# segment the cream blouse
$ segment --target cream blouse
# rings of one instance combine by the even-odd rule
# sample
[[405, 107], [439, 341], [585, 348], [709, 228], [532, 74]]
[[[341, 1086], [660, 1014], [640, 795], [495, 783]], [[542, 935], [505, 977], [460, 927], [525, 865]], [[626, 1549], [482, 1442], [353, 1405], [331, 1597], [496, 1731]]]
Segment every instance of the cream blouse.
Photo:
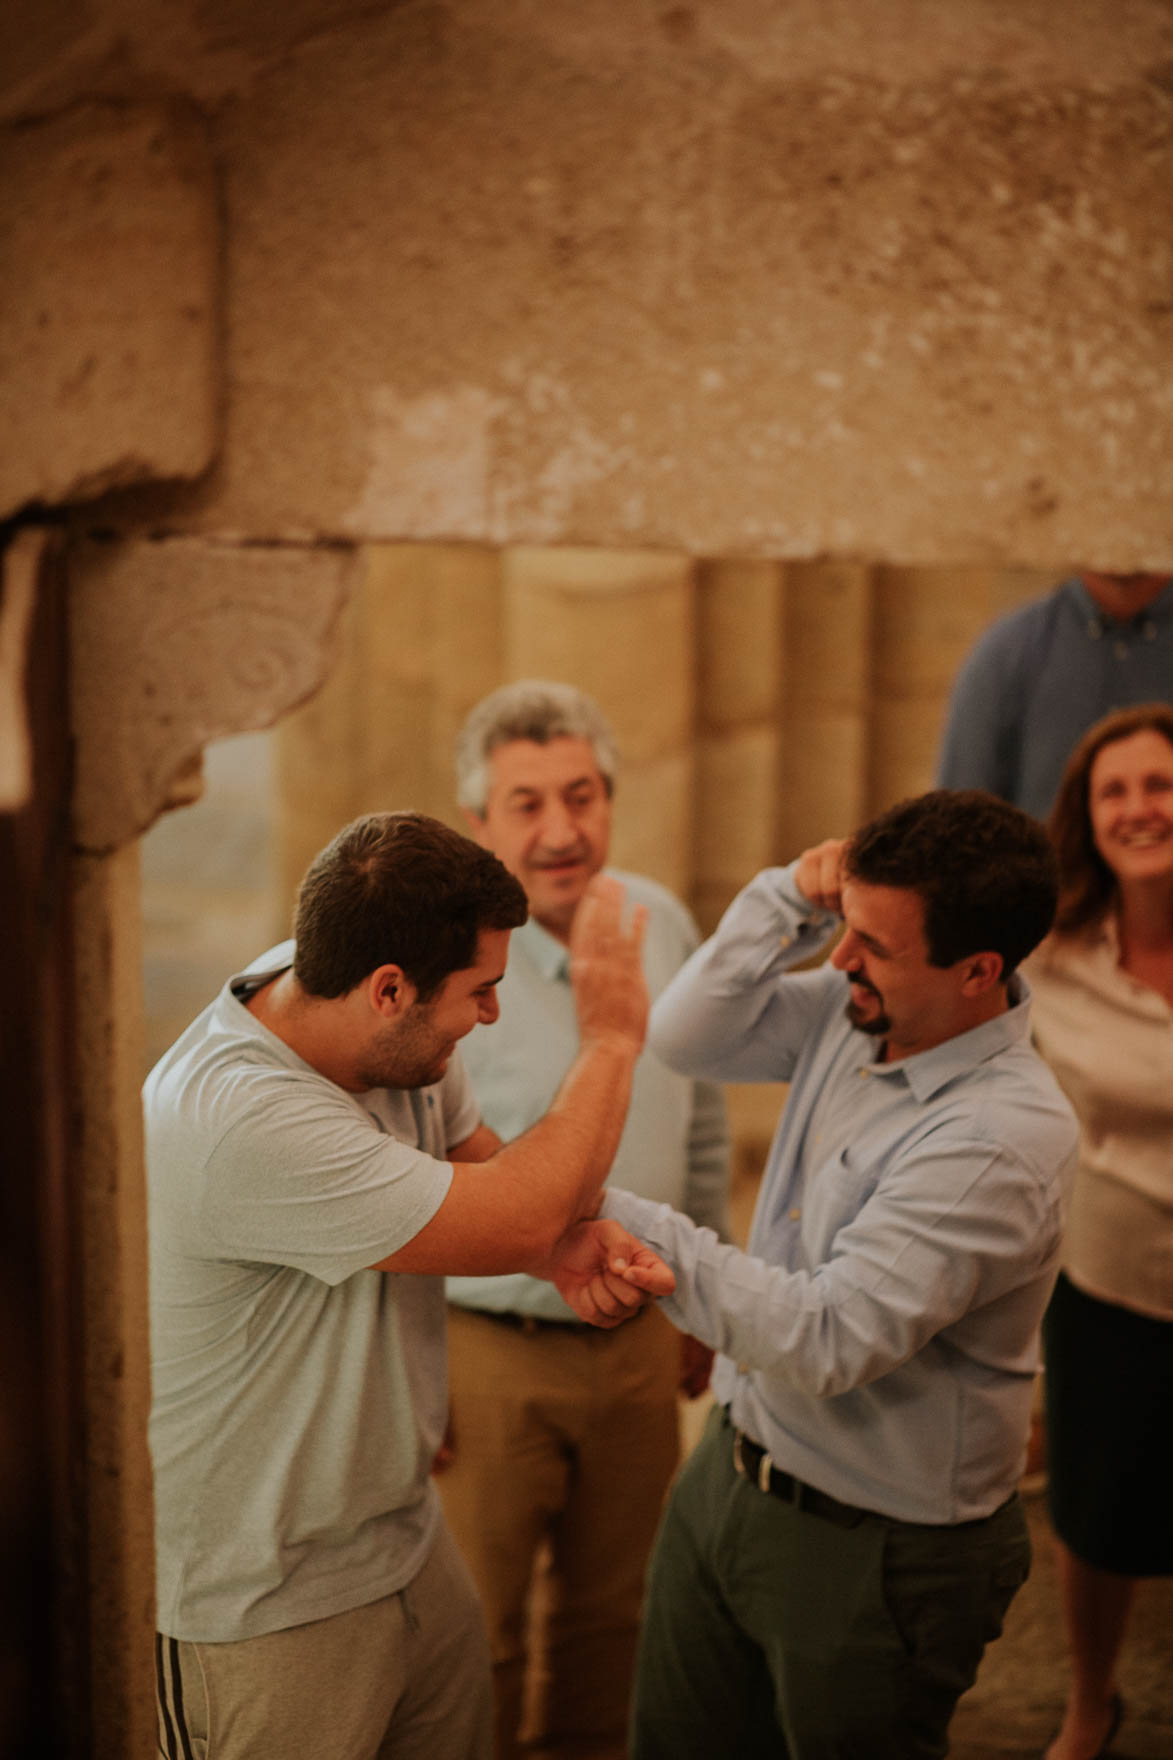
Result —
[[1024, 966], [1035, 997], [1032, 1018], [1036, 1043], [1071, 1101], [1081, 1126], [1080, 1156], [1064, 1249], [1064, 1268], [1071, 1279], [1089, 1294], [1158, 1318], [1173, 1319], [1173, 1010], [1163, 996], [1122, 969], [1115, 917], [1072, 937], [1049, 937]]

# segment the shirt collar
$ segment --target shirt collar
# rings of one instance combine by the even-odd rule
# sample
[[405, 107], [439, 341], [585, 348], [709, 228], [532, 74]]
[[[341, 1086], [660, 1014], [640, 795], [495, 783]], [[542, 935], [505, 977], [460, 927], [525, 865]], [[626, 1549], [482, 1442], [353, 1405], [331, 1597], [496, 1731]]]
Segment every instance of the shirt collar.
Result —
[[1030, 988], [1022, 973], [1014, 973], [1008, 989], [1010, 1005], [1006, 1011], [925, 1051], [891, 1063], [871, 1063], [866, 1066], [871, 1074], [891, 1079], [902, 1075], [916, 1100], [923, 1104], [956, 1078], [972, 1073], [975, 1068], [1028, 1039]]
[[1147, 622], [1156, 625], [1173, 624], [1173, 578], [1167, 580], [1165, 587], [1147, 607], [1132, 618], [1121, 621], [1104, 612], [1092, 597], [1080, 577], [1072, 577], [1065, 585], [1081, 622], [1086, 627], [1096, 626], [1101, 633], [1118, 628], [1141, 629]]
[[568, 947], [552, 935], [532, 915], [514, 934], [515, 944], [520, 944], [541, 976], [548, 981], [569, 978], [570, 958]]

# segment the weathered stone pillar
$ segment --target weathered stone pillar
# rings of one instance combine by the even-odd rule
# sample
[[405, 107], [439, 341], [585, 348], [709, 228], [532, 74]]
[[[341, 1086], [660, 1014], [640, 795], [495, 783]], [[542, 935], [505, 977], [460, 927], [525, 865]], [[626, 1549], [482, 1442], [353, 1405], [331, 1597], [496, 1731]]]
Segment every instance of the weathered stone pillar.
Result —
[[86, 1414], [86, 1522], [89, 1556], [90, 1614], [89, 1643], [95, 1754], [143, 1758], [156, 1750], [156, 1724], [153, 1670], [154, 1592], [153, 1498], [147, 1440], [149, 1404], [146, 1197], [142, 1171], [141, 1084], [143, 1046], [138, 843], [134, 841], [112, 855], [76, 857], [73, 901], [76, 992], [81, 1002], [74, 1019], [76, 1068], [81, 1105], [75, 1109], [76, 1148], [82, 1167], [79, 1253], [85, 1314], [83, 1371]]
[[457, 728], [473, 704], [501, 680], [500, 556], [496, 551], [476, 545], [374, 545], [365, 550], [362, 577], [344, 616], [337, 660], [319, 695], [283, 722], [278, 734], [279, 864], [283, 899], [291, 900], [301, 875], [314, 854], [352, 817], [367, 811], [411, 808], [457, 824], [452, 752]]
[[985, 624], [994, 571], [987, 568], [882, 568], [877, 569], [874, 582], [872, 664], [873, 694], [868, 784], [869, 806], [875, 810], [932, 787], [944, 715], [953, 678], [968, 649]]
[[879, 567], [874, 575], [871, 732], [867, 789], [870, 810], [878, 811], [897, 800], [931, 788], [952, 685], [969, 650], [995, 617], [1048, 590], [1059, 575], [1038, 570], [951, 566], [928, 568]]
[[698, 571], [698, 762], [695, 809], [693, 905], [704, 930], [710, 930], [735, 893], [753, 874], [776, 859], [781, 811], [780, 766], [784, 663], [784, 579], [778, 564], [742, 561], [703, 564]]
[[871, 682], [872, 589], [870, 570], [859, 564], [789, 565], [786, 570], [786, 649], [787, 683], [783, 718], [782, 791], [780, 858], [786, 861], [823, 838], [846, 835], [866, 816]]
[[693, 878], [692, 807], [695, 700], [695, 586], [691, 559], [671, 552], [536, 548], [522, 547], [504, 553], [504, 673], [510, 679], [532, 676], [567, 680], [597, 697], [615, 726], [623, 757], [612, 850], [615, 864], [651, 875], [686, 897]]

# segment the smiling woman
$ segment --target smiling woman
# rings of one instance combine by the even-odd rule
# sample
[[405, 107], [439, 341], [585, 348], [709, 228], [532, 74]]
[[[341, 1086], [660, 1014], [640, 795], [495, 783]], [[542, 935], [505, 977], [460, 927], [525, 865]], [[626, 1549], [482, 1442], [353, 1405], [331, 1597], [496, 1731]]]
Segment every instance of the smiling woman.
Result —
[[1115, 1673], [1136, 1578], [1173, 1574], [1173, 1542], [1167, 1516], [1167, 1462], [1164, 1442], [1173, 1377], [1173, 1181], [1168, 1150], [1173, 1123], [1173, 708], [1154, 703], [1108, 716], [1089, 732], [1069, 761], [1051, 825], [1062, 863], [1063, 889], [1055, 933], [1031, 963], [1036, 1038], [1077, 1111], [1081, 1127], [1080, 1159], [1060, 1278], [1046, 1323], [1046, 1382], [1052, 1516], [1060, 1541], [1060, 1573], [1074, 1672], [1066, 1716], [1046, 1760], [1083, 1760], [1104, 1751], [1123, 1713]]

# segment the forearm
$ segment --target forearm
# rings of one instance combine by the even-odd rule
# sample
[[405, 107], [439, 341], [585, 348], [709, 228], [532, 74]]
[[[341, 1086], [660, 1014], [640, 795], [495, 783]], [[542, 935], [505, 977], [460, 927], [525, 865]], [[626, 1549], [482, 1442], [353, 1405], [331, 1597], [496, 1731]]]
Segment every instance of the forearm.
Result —
[[607, 1041], [583, 1044], [545, 1116], [493, 1158], [492, 1171], [517, 1185], [517, 1203], [527, 1211], [540, 1238], [537, 1260], [544, 1263], [554, 1242], [572, 1222], [595, 1212], [624, 1129], [638, 1049], [629, 1043]]
[[773, 868], [761, 872], [732, 903], [714, 934], [683, 966], [653, 1005], [648, 1043], [674, 1070], [711, 1081], [786, 1079], [817, 1011], [817, 1002], [799, 977], [783, 983], [791, 967], [815, 954], [835, 931], [838, 919], [808, 903], [794, 885], [792, 869]]
[[[773, 1375], [813, 1397], [828, 1397], [869, 1383], [915, 1354], [934, 1335], [1030, 1278], [1057, 1246], [1056, 1218], [1025, 1195], [1010, 1164], [994, 1162], [987, 1177], [970, 1184], [970, 1203], [941, 1204], [920, 1185], [873, 1199], [839, 1235], [825, 1261], [811, 1271], [787, 1269], [724, 1244], [677, 1213], [624, 1192], [608, 1191], [602, 1210], [650, 1246], [673, 1268], [678, 1288], [665, 1307], [674, 1323], [738, 1362]], [[942, 1186], [950, 1187], [953, 1169], [943, 1156], [939, 1168]]]
[[557, 1240], [574, 1220], [594, 1212], [625, 1118], [637, 1045], [618, 1038], [590, 1038], [584, 1043], [546, 1116], [520, 1137], [486, 1158], [480, 1157], [480, 1132], [470, 1139], [468, 1159], [461, 1159], [461, 1145], [453, 1151], [451, 1184], [441, 1207], [410, 1241], [375, 1267], [396, 1273], [487, 1276], [521, 1271], [541, 1276]]

